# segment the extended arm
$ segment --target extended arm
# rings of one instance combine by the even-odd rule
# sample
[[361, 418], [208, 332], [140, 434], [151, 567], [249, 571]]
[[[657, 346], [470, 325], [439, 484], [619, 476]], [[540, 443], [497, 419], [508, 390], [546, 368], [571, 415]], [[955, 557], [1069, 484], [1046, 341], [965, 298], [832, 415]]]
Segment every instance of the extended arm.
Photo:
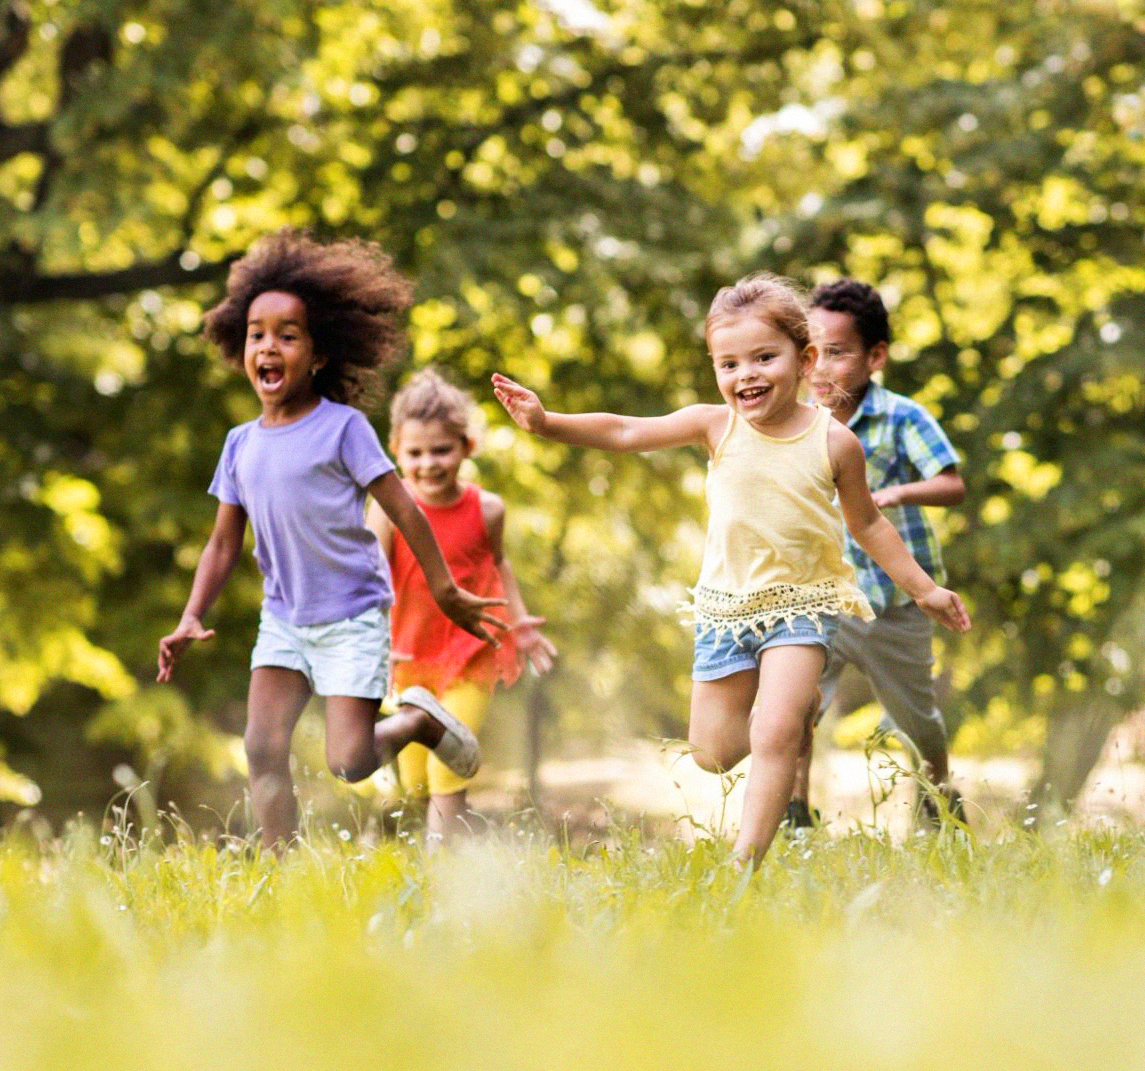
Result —
[[954, 632], [966, 632], [970, 627], [970, 619], [958, 595], [940, 586], [917, 564], [894, 527], [880, 512], [867, 486], [865, 460], [862, 448], [854, 434], [840, 424], [832, 424], [829, 445], [840, 503], [847, 528], [861, 548], [931, 617]]
[[489, 607], [504, 605], [506, 600], [481, 598], [458, 587], [452, 577], [428, 521], [395, 472], [391, 471], [371, 483], [367, 489], [393, 525], [404, 537], [425, 575], [430, 592], [442, 611], [460, 627], [496, 647], [498, 643], [484, 627], [483, 622], [504, 630], [505, 623], [486, 611]]
[[965, 485], [962, 477], [954, 466], [949, 466], [929, 479], [884, 487], [872, 493], [873, 500], [878, 508], [904, 505], [927, 506], [952, 506], [960, 504], [965, 498]]
[[492, 378], [495, 395], [518, 426], [538, 436], [571, 445], [596, 448], [616, 452], [642, 452], [688, 445], [705, 445], [711, 450], [727, 422], [727, 408], [721, 405], [692, 405], [663, 416], [642, 418], [609, 413], [561, 414], [547, 411], [534, 392], [499, 374], [494, 374]]
[[389, 518], [375, 499], [370, 499], [367, 506], [365, 521], [366, 525], [377, 537], [381, 551], [388, 560], [392, 560], [394, 527]]
[[515, 632], [517, 650], [525, 657], [536, 674], [542, 675], [551, 669], [558, 650], [536, 627], [545, 623], [545, 618], [531, 616], [527, 611], [513, 570], [503, 551], [503, 538], [505, 511], [502, 500], [494, 494], [481, 491], [481, 507], [491, 548], [503, 585], [512, 628]]
[[190, 595], [176, 630], [159, 641], [157, 681], [164, 682], [170, 681], [174, 665], [192, 641], [212, 639], [216, 631], [204, 629], [201, 622], [218, 596], [241, 554], [247, 519], [246, 512], [241, 506], [220, 502], [214, 527], [197, 565]]

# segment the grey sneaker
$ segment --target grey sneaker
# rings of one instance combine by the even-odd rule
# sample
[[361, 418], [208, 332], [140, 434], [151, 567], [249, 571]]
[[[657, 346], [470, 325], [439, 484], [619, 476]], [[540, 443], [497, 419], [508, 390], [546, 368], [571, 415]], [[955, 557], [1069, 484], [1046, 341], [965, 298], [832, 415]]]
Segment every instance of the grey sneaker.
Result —
[[443, 727], [444, 732], [437, 746], [431, 750], [457, 776], [468, 779], [474, 776], [480, 766], [481, 760], [479, 744], [471, 730], [459, 721], [424, 687], [415, 686], [406, 689], [398, 697], [398, 703], [412, 705], [426, 712]]

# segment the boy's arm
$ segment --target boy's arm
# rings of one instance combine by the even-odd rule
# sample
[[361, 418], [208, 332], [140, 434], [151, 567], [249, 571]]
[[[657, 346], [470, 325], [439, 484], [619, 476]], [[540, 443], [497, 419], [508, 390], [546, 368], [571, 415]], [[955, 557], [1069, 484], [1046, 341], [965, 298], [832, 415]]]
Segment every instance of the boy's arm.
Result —
[[441, 610], [460, 627], [496, 647], [498, 643], [483, 626], [483, 622], [503, 630], [506, 626], [504, 622], [487, 612], [487, 608], [505, 604], [505, 600], [482, 598], [460, 588], [454, 582], [428, 521], [395, 472], [390, 471], [372, 482], [367, 489], [397, 530], [403, 535], [424, 573], [430, 591]]
[[836, 422], [831, 425], [829, 451], [844, 520], [856, 542], [929, 616], [953, 631], [964, 632], [970, 628], [970, 619], [958, 595], [937, 585], [913, 558], [895, 528], [879, 511], [867, 486], [865, 457], [860, 443], [851, 431]]
[[606, 413], [562, 414], [547, 411], [534, 392], [499, 374], [493, 374], [492, 381], [495, 395], [518, 426], [538, 436], [575, 446], [596, 448], [616, 452], [642, 452], [688, 445], [705, 445], [712, 450], [727, 421], [727, 407], [722, 405], [692, 405], [662, 416], [645, 418]]
[[557, 654], [556, 648], [536, 627], [545, 623], [545, 618], [531, 616], [527, 611], [513, 570], [503, 551], [503, 538], [505, 511], [503, 501], [496, 495], [482, 490], [481, 495], [481, 507], [491, 550], [501, 578], [511, 622], [510, 628], [514, 631], [517, 649], [525, 657], [536, 674], [541, 675], [551, 670]]
[[884, 487], [872, 493], [873, 500], [880, 509], [888, 507], [909, 505], [920, 506], [952, 506], [960, 504], [965, 498], [966, 488], [962, 477], [953, 464], [929, 479]]
[[174, 665], [192, 641], [212, 639], [216, 630], [203, 628], [201, 621], [217, 598], [241, 554], [247, 519], [246, 511], [239, 505], [220, 502], [212, 532], [197, 564], [191, 592], [176, 630], [159, 641], [158, 682], [170, 682]]

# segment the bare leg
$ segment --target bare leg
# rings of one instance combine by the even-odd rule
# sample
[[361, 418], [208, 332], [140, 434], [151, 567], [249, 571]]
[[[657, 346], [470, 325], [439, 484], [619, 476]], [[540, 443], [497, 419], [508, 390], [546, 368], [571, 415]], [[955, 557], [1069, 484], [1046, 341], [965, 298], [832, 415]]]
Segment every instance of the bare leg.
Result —
[[470, 823], [465, 818], [473, 813], [468, 810], [466, 790], [454, 793], [433, 795], [429, 798], [426, 819], [426, 845], [431, 850], [437, 846], [448, 842], [456, 836], [465, 834], [471, 831]]
[[328, 765], [336, 776], [351, 782], [363, 780], [389, 761], [408, 743], [415, 741], [432, 749], [441, 739], [444, 728], [426, 712], [410, 705], [402, 705], [394, 715], [377, 722], [380, 701], [375, 699], [339, 696], [326, 699], [326, 749]]
[[759, 673], [755, 670], [746, 670], [714, 681], [693, 683], [689, 724], [689, 741], [694, 761], [703, 769], [713, 772], [723, 772], [732, 768], [750, 753], [749, 722], [752, 705], [758, 691]]
[[798, 757], [804, 746], [810, 710], [817, 693], [817, 682], [824, 664], [825, 652], [819, 645], [791, 645], [766, 648], [761, 655], [758, 690], [752, 712], [749, 733], [751, 758], [739, 835], [735, 847], [736, 855], [747, 864], [758, 865], [771, 843], [791, 797]]
[[311, 692], [305, 675], [297, 671], [278, 667], [257, 667], [252, 673], [248, 697], [248, 715], [244, 741], [248, 764], [252, 804], [260, 827], [264, 846], [280, 849], [297, 830], [297, 805], [289, 766], [292, 734]]

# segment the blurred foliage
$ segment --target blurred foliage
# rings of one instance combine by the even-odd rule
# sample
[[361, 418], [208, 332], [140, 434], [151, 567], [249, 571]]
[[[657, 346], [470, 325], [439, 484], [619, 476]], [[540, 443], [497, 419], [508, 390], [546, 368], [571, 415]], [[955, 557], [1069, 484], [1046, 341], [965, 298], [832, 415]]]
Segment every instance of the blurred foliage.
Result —
[[[61, 680], [81, 686], [69, 709], [77, 722], [140, 751], [141, 769], [175, 760], [213, 770], [225, 748], [187, 726], [237, 730], [261, 585], [248, 560], [215, 610], [218, 639], [179, 666], [180, 707], [136, 693], [153, 672], [156, 639], [176, 623], [215, 507], [205, 491], [227, 427], [255, 413], [249, 388], [207, 352], [199, 334], [201, 311], [217, 298], [227, 265], [258, 236], [284, 224], [379, 239], [418, 284], [411, 322], [412, 362], [437, 364], [479, 397], [491, 424], [479, 475], [510, 502], [508, 547], [531, 609], [547, 617], [563, 657], [548, 694], [564, 734], [682, 731], [691, 645], [673, 612], [698, 570], [703, 520], [701, 455], [613, 457], [526, 439], [505, 425], [484, 384], [496, 368], [535, 386], [553, 407], [654, 413], [715, 395], [698, 325], [716, 287], [761, 266], [813, 283], [849, 271], [880, 286], [898, 335], [887, 385], [922, 398], [945, 422], [966, 460], [967, 507], [942, 517], [953, 583], [968, 597], [978, 628], [944, 654], [954, 669], [953, 719], [1047, 720], [1047, 781], [1071, 796], [1111, 723], [1141, 702], [1143, 508], [1141, 340], [1144, 21], [1132, 3], [835, 0], [724, 4], [718, 19], [693, 0], [338, 2], [215, 0], [0, 1], [0, 473], [5, 536], [0, 554], [0, 707], [33, 723]], [[176, 731], [156, 739], [147, 727], [174, 719]], [[21, 768], [14, 735], [6, 759]]]

